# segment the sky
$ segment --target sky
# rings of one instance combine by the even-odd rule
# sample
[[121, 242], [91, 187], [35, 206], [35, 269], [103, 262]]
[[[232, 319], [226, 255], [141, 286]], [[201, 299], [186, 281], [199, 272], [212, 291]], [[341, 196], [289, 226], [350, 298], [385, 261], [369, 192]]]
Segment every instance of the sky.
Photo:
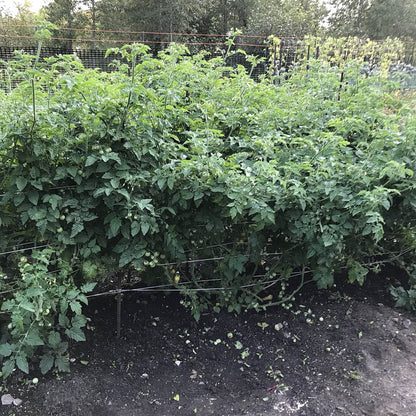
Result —
[[30, 0], [31, 6], [32, 4], [31, 10], [33, 11], [37, 11], [43, 6], [49, 2], [48, 0]]
[[[5, 1], [0, 1], [1, 5], [6, 5], [6, 9], [12, 13], [13, 14], [15, 13], [17, 4], [24, 4], [25, 0], [7, 0]], [[33, 12], [37, 12], [41, 7], [49, 3], [52, 0], [27, 0], [25, 1], [30, 4], [30, 8]]]

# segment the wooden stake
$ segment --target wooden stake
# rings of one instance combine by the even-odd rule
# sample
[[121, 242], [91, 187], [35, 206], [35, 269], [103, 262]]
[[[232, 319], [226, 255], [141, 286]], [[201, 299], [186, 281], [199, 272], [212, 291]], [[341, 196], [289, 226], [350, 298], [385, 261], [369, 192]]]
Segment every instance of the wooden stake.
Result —
[[117, 338], [120, 338], [121, 336], [121, 304], [122, 300], [121, 285], [121, 277], [119, 273], [118, 280], [118, 286], [117, 284], [118, 293], [116, 297], [117, 301]]

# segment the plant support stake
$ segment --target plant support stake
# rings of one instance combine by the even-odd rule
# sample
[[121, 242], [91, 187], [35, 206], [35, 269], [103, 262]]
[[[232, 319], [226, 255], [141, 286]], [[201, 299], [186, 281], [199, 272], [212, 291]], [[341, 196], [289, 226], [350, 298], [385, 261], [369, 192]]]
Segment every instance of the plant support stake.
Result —
[[119, 276], [118, 279], [118, 285], [117, 289], [118, 293], [116, 297], [117, 301], [117, 338], [120, 338], [121, 336], [121, 304], [122, 300], [121, 283], [121, 276]]

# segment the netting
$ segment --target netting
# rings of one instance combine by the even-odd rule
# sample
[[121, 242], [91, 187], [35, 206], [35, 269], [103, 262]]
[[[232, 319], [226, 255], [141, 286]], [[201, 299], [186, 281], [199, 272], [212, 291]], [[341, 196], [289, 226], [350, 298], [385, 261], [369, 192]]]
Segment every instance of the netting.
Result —
[[[111, 30], [98, 30], [75, 28], [60, 28], [53, 32], [53, 37], [45, 42], [41, 52], [41, 58], [62, 55], [76, 55], [86, 68], [98, 69], [110, 73], [113, 69], [111, 63], [116, 58], [114, 54], [106, 57], [106, 50], [111, 47], [119, 47], [125, 44], [137, 42], [148, 45], [154, 54], [164, 49], [172, 42], [186, 45], [190, 54], [195, 54], [203, 50], [208, 52], [213, 56], [225, 55], [227, 48], [227, 34], [200, 34]], [[277, 75], [290, 70], [296, 63], [305, 59], [319, 57], [321, 44], [317, 43], [312, 47], [306, 43], [304, 38], [292, 37], [278, 37], [280, 43], [272, 45], [267, 36], [241, 35], [234, 37], [234, 44], [227, 60], [227, 64], [234, 67], [241, 64], [251, 73], [253, 78], [257, 79], [261, 76], [268, 73]], [[0, 70], [5, 69], [5, 63], [13, 59], [16, 50], [21, 50], [28, 54], [35, 55], [37, 50], [37, 45], [34, 33], [37, 28], [33, 25], [1, 25], [0, 30], [0, 59], [4, 61], [0, 66]], [[400, 67], [394, 65], [395, 71], [400, 71], [404, 68], [405, 75], [400, 75], [400, 81], [405, 88], [416, 89], [416, 78], [414, 49], [415, 42], [404, 43], [404, 50], [399, 59]], [[265, 59], [252, 70], [245, 54], [263, 58]], [[0, 80], [3, 89], [6, 82], [6, 74], [1, 70]], [[239, 54], [238, 49], [245, 52]], [[16, 78], [13, 83], [20, 82]]]
[[[40, 59], [62, 55], [74, 55], [80, 60], [85, 68], [92, 69], [99, 69], [106, 72], [112, 72], [114, 69], [112, 62], [120, 57], [113, 54], [106, 55], [108, 49], [88, 49], [46, 46], [41, 48]], [[262, 44], [244, 44], [242, 50], [247, 54], [265, 58], [261, 63], [257, 65], [252, 69], [245, 54], [237, 51], [240, 47], [236, 44], [226, 60], [227, 65], [234, 67], [241, 65], [251, 72], [251, 76], [256, 79], [267, 72], [267, 65], [268, 49], [266, 43]], [[35, 56], [37, 52], [37, 45], [20, 47], [12, 46], [0, 46], [0, 63], [0, 80], [3, 89], [7, 77], [4, 70], [8, 62], [14, 59], [16, 51], [21, 51], [25, 54]], [[209, 52], [212, 57], [223, 55], [225, 54], [225, 44], [217, 42], [210, 43], [206, 42], [200, 44], [180, 42], [186, 44], [192, 55], [202, 50]], [[156, 43], [151, 50], [155, 53], [169, 45], [168, 43]], [[13, 83], [14, 85], [21, 80], [14, 78]]]

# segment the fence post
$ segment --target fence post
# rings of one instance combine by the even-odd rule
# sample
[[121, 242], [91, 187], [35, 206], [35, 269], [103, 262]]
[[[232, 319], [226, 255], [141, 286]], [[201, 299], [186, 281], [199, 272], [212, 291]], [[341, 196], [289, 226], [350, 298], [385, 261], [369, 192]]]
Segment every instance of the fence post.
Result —
[[277, 46], [278, 45], [274, 44], [273, 62], [273, 74], [276, 75], [277, 73], [276, 69], [277, 63]]
[[408, 63], [411, 65], [414, 65], [414, 54], [415, 46], [415, 42], [413, 42], [412, 47], [412, 49], [409, 61]]
[[341, 99], [341, 93], [343, 85], [344, 79], [344, 71], [342, 71], [340, 77], [340, 83], [338, 93], [337, 100], [340, 101]]
[[121, 292], [121, 277], [119, 273], [117, 285], [117, 290], [118, 294], [116, 295], [117, 305], [117, 331], [116, 329], [117, 334], [117, 338], [121, 338], [121, 308], [122, 296], [123, 296]]

